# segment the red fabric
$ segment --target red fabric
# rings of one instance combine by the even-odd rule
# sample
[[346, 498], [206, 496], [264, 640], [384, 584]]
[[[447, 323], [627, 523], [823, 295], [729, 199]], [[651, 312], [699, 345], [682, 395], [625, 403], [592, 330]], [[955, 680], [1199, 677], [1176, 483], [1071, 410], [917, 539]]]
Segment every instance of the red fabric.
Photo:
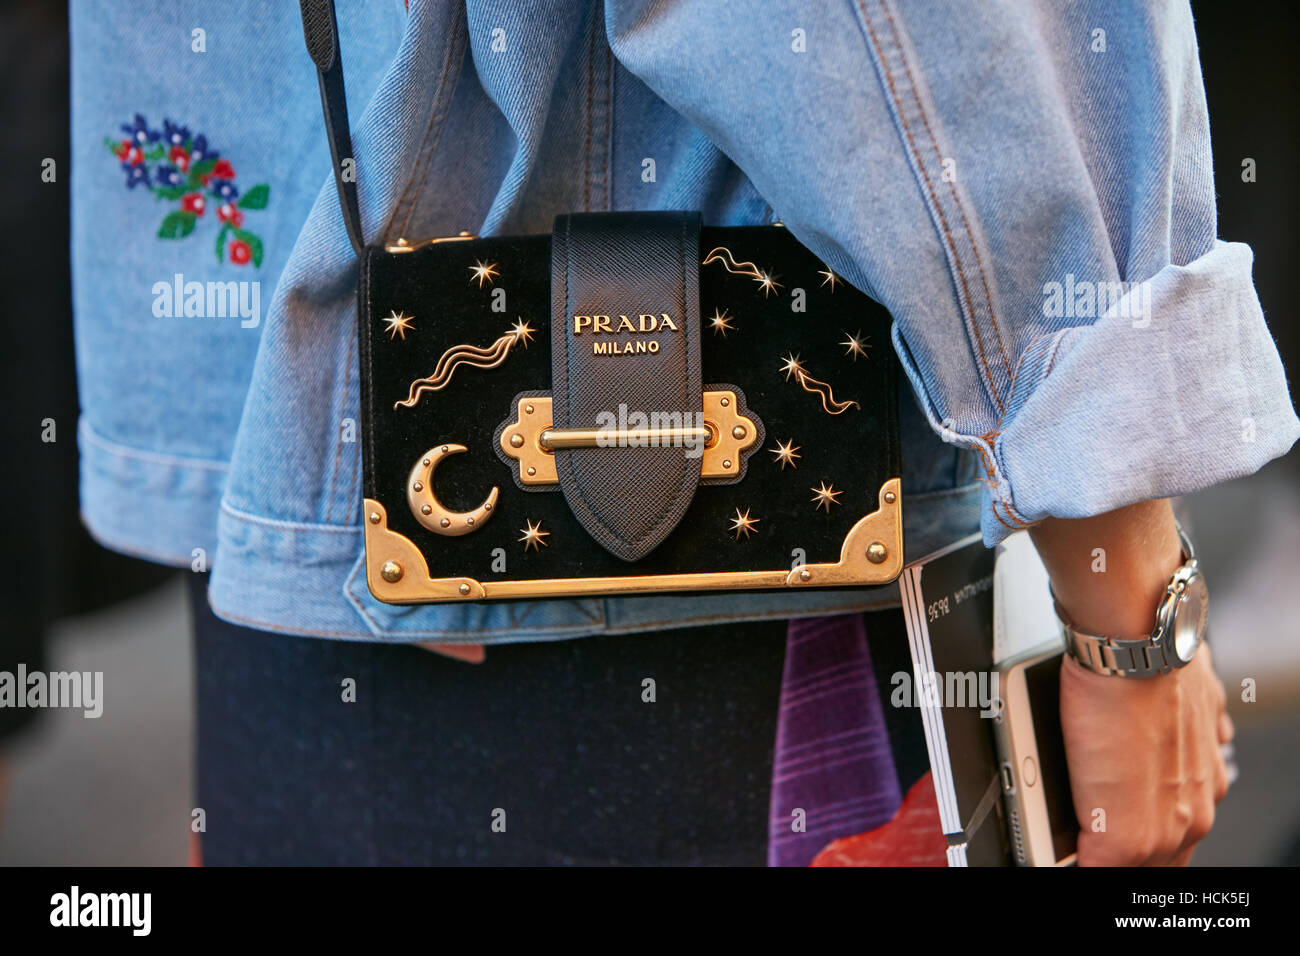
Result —
[[468, 663], [482, 663], [485, 659], [485, 645], [451, 645], [417, 642], [418, 646], [430, 651]]
[[931, 774], [927, 773], [911, 787], [894, 817], [888, 823], [867, 832], [835, 840], [823, 849], [812, 862], [810, 866], [947, 866], [947, 840], [942, 831]]

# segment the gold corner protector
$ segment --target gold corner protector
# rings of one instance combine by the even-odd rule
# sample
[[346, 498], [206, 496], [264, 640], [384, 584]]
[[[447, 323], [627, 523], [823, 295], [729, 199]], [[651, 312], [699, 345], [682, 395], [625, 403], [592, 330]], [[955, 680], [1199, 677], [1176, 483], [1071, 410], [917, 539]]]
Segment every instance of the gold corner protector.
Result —
[[484, 588], [476, 579], [465, 577], [431, 579], [426, 561], [416, 545], [407, 537], [388, 528], [386, 508], [377, 500], [365, 498], [363, 520], [367, 584], [373, 596], [386, 603], [401, 604], [435, 601], [473, 600], [485, 598]]
[[787, 575], [786, 584], [793, 587], [808, 587], [846, 585], [881, 585], [896, 580], [904, 565], [901, 480], [895, 477], [887, 480], [878, 490], [878, 509], [863, 517], [851, 528], [842, 545], [840, 560], [835, 563], [810, 564], [795, 568]]
[[886, 585], [898, 577], [903, 567], [902, 484], [895, 476], [878, 489], [878, 509], [857, 521], [843, 540], [839, 562], [803, 565], [792, 570], [703, 572], [482, 582], [470, 577], [431, 578], [423, 555], [410, 539], [387, 528], [387, 514], [382, 503], [366, 498], [363, 518], [367, 580], [372, 594], [384, 603], [402, 604], [494, 599], [541, 599], [698, 591]]

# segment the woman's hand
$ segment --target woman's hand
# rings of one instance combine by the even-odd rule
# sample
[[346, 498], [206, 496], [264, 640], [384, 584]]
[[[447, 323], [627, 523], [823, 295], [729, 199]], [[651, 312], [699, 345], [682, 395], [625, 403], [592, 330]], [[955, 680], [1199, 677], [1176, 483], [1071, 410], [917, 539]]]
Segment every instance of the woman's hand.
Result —
[[[1061, 716], [1074, 805], [1081, 829], [1078, 846], [1079, 865], [1187, 864], [1194, 847], [1212, 827], [1216, 805], [1225, 795], [1229, 781], [1220, 746], [1232, 739], [1232, 724], [1226, 714], [1224, 687], [1213, 671], [1208, 644], [1201, 646], [1191, 664], [1152, 679], [1105, 676], [1087, 670], [1067, 655], [1061, 674]], [[1031, 529], [1031, 536], [1049, 572], [1058, 601], [1073, 625], [1089, 633], [1132, 638], [1147, 636], [1155, 626], [1155, 612], [1171, 574], [1183, 562], [1171, 506], [1166, 500], [1148, 501], [1086, 519], [1049, 519]]]
[[1229, 779], [1220, 746], [1232, 739], [1233, 729], [1224, 707], [1226, 691], [1212, 669], [1209, 645], [1202, 645], [1189, 665], [1155, 678], [1124, 678], [1101, 675], [1085, 669], [1067, 655], [1061, 674], [1061, 717], [1075, 811], [1081, 827], [1078, 845], [1078, 865], [1186, 865], [1196, 844], [1207, 835], [1213, 825], [1216, 806], [1226, 793]]

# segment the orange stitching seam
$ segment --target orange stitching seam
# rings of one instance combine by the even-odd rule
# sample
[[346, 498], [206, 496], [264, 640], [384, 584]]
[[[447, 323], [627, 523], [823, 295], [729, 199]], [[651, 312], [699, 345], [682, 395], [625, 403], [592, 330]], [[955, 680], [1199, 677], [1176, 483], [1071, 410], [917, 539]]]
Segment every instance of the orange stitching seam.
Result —
[[[965, 213], [963, 205], [953, 182], [949, 181], [948, 186], [970, 244], [975, 260], [998, 345], [1006, 372], [1010, 377], [1010, 367], [1004, 347], [979, 249]], [[881, 6], [889, 22], [905, 73], [906, 72], [918, 113], [925, 128], [936, 157], [942, 165], [943, 156], [928, 120], [924, 107], [917, 92], [917, 85], [913, 76], [892, 14], [887, 0], [881, 0]]]
[[956, 268], [966, 307], [975, 330], [975, 343], [993, 399], [999, 410], [1004, 412], [1005, 408], [998, 394], [984, 350], [978, 322], [966, 278], [966, 271], [945, 214], [939, 202], [909, 124], [895, 84], [892, 71], [882, 49], [871, 18], [862, 0], [858, 0], [858, 5], [885, 74], [886, 81], [906, 137], [923, 180], [928, 195], [940, 220], [941, 227], [949, 249], [956, 263]]

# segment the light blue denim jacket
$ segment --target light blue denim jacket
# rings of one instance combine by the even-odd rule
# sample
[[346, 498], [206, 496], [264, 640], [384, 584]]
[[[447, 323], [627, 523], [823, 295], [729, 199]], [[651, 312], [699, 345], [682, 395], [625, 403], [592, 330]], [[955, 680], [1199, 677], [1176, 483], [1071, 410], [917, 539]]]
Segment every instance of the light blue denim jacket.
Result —
[[[904, 401], [904, 502], [911, 558], [982, 525], [987, 543], [1046, 516], [1086, 516], [1146, 498], [1184, 493], [1251, 472], [1291, 447], [1300, 430], [1252, 282], [1250, 248], [1218, 240], [1208, 124], [1191, 14], [1181, 1], [1034, 3], [1006, 0], [687, 2], [485, 2], [341, 0], [338, 10], [366, 239], [547, 232], [555, 213], [594, 209], [701, 209], [710, 224], [784, 223], [837, 273], [888, 306], [896, 320], [893, 337], [917, 400]], [[297, 3], [72, 0], [73, 258], [81, 398], [82, 501], [87, 526], [111, 548], [213, 572], [209, 598], [220, 617], [267, 630], [359, 640], [482, 642], [543, 639], [882, 606], [897, 599], [894, 589], [407, 607], [385, 606], [368, 595], [362, 568], [354, 263], [332, 182], [313, 68], [304, 50]]]

